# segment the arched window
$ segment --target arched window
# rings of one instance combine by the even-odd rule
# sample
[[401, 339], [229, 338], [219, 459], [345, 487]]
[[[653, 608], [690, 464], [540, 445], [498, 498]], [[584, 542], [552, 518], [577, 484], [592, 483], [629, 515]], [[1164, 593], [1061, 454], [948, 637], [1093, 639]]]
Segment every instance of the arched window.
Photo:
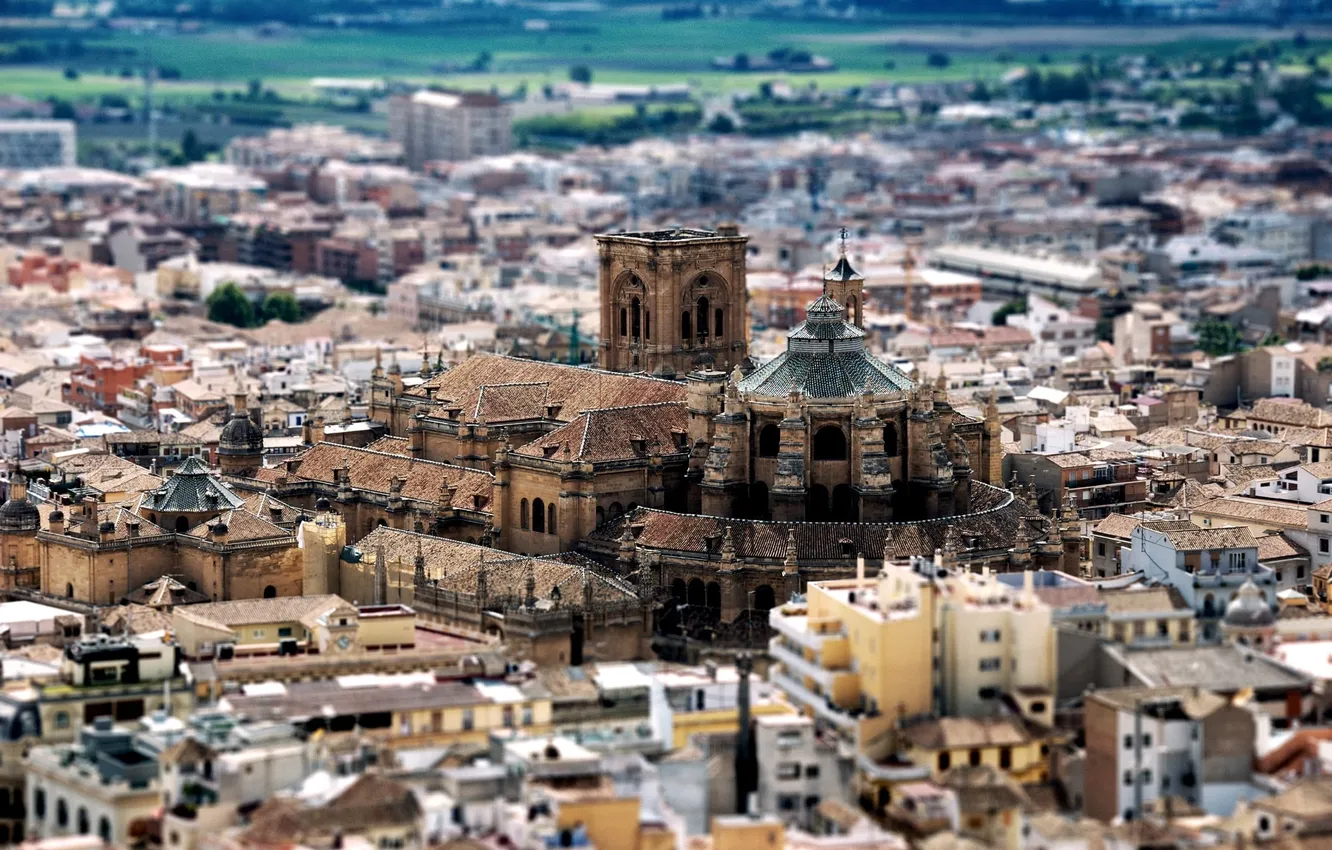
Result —
[[899, 454], [899, 448], [898, 433], [895, 423], [886, 423], [883, 429], [883, 438], [885, 454], [889, 457], [897, 457]]
[[110, 843], [112, 839], [110, 822], [106, 816], [100, 816], [98, 824], [98, 834], [103, 842]]
[[596, 524], [598, 527], [604, 523], [606, 515], [603, 507], [597, 505], [596, 510]]
[[690, 341], [692, 335], [691, 330], [691, 316], [688, 310], [681, 313], [681, 329], [680, 333], [682, 342], [687, 343]]
[[62, 798], [57, 800], [56, 811], [56, 818], [57, 826], [62, 829], [68, 827], [69, 823], [69, 814], [67, 805], [64, 799]]
[[520, 503], [520, 516], [519, 520], [521, 529], [525, 530], [529, 529], [529, 507], [528, 500], [524, 498]]
[[683, 579], [676, 578], [672, 581], [671, 588], [672, 597], [676, 602], [683, 603], [687, 601], [687, 592], [686, 585]]
[[264, 588], [263, 593], [263, 598], [269, 599], [270, 598], [274, 598], [277, 596], [276, 589], [273, 585], [269, 585]]
[[707, 296], [701, 296], [697, 302], [697, 319], [696, 324], [697, 336], [700, 343], [705, 342], [708, 335], [709, 302]]
[[706, 592], [704, 583], [700, 579], [696, 578], [690, 581], [688, 585], [688, 591], [687, 602], [692, 606], [705, 606], [706, 602]]
[[38, 820], [44, 820], [46, 813], [46, 794], [43, 788], [39, 788], [35, 790], [33, 800], [34, 812]]
[[546, 528], [548, 533], [553, 535], [557, 533], [556, 512], [556, 504], [552, 502], [547, 509], [547, 521]]
[[538, 498], [533, 501], [532, 508], [532, 530], [544, 534], [546, 517], [545, 512], [545, 504], [543, 500]]
[[643, 312], [644, 322], [644, 338], [651, 341], [651, 316], [650, 311], [645, 309]]
[[620, 308], [620, 335], [623, 337], [628, 335], [628, 314], [626, 308]]
[[768, 611], [775, 607], [775, 591], [770, 585], [764, 584], [756, 588], [754, 595], [754, 609], [761, 611]]
[[74, 598], [74, 589], [72, 583], [67, 583], [66, 588], [66, 598]]
[[821, 428], [816, 432], [813, 442], [813, 459], [818, 460], [847, 460], [847, 447], [845, 435], [839, 426], [829, 425]]
[[759, 457], [777, 457], [780, 451], [780, 430], [778, 426], [770, 423], [764, 426], [759, 433]]
[[814, 485], [806, 490], [806, 505], [805, 520], [810, 521], [823, 521], [828, 517], [829, 509], [828, 489], [821, 485]]
[[80, 807], [77, 814], [77, 832], [81, 835], [87, 835], [90, 830], [90, 821], [86, 808]]
[[183, 534], [188, 532], [190, 527], [188, 519], [184, 516], [178, 516], [175, 522], [175, 532]]
[[859, 522], [858, 498], [856, 493], [850, 485], [842, 484], [835, 487], [832, 494], [832, 517], [835, 522]]
[[720, 307], [714, 310], [714, 334], [719, 338], [723, 336], [724, 332], [724, 312]]
[[752, 484], [750, 488], [750, 516], [755, 519], [765, 520], [769, 518], [768, 489], [764, 482], [759, 481]]
[[706, 604], [708, 608], [718, 611], [722, 608], [721, 589], [718, 582], [713, 581], [706, 584]]
[[846, 311], [846, 319], [854, 324], [856, 320], [857, 300], [854, 296], [849, 296], [845, 305]]
[[632, 300], [630, 309], [631, 315], [631, 332], [632, 338], [636, 340], [641, 337], [641, 317], [642, 311], [639, 299], [636, 297]]

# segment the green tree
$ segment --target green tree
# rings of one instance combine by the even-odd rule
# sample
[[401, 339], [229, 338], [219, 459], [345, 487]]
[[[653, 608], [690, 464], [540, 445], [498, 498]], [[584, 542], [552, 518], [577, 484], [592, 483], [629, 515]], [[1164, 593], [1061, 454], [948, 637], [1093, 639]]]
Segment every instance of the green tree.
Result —
[[262, 305], [261, 316], [264, 321], [278, 320], [290, 324], [298, 323], [302, 318], [302, 311], [296, 299], [290, 292], [274, 292], [267, 295]]
[[51, 99], [52, 111], [52, 117], [56, 119], [67, 120], [72, 120], [76, 118], [76, 113], [74, 107], [70, 102], [56, 99]]
[[64, 77], [66, 80], [75, 81], [79, 79], [79, 72], [75, 69], [71, 67], [64, 68]]
[[583, 84], [590, 84], [592, 79], [592, 72], [589, 66], [580, 64], [571, 67], [569, 71], [569, 77], [571, 81]]
[[945, 53], [941, 51], [933, 51], [927, 55], [927, 65], [932, 68], [940, 69], [947, 68], [951, 62], [950, 57]]
[[181, 146], [181, 154], [183, 158], [187, 163], [199, 162], [205, 158], [205, 150], [192, 128], [186, 130], [182, 137]]
[[1019, 298], [1006, 303], [996, 310], [992, 315], [992, 324], [996, 326], [1001, 326], [1006, 324], [1006, 320], [1009, 315], [1020, 314], [1026, 313], [1027, 308], [1026, 298]]
[[259, 79], [253, 79], [248, 82], [247, 89], [247, 98], [250, 100], [258, 100], [261, 94], [263, 87], [263, 81]]
[[255, 310], [250, 300], [234, 282], [226, 282], [214, 290], [206, 300], [207, 314], [208, 320], [243, 328], [255, 326]]
[[1267, 346], [1284, 345], [1287, 341], [1282, 334], [1275, 331], [1269, 331], [1259, 343], [1260, 346]]
[[1239, 332], [1234, 326], [1227, 322], [1210, 317], [1195, 324], [1194, 330], [1198, 338], [1198, 347], [1210, 356], [1218, 357], [1238, 352], [1242, 347], [1242, 341]]
[[717, 113], [709, 123], [707, 129], [711, 132], [721, 134], [728, 134], [735, 132], [735, 126], [734, 122], [730, 117], [723, 113]]

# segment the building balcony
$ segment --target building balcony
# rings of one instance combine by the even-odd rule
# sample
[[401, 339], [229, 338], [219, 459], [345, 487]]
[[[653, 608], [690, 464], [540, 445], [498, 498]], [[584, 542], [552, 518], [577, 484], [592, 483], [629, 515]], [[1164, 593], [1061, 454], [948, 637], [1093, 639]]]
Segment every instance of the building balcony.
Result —
[[841, 729], [853, 733], [857, 726], [857, 719], [847, 711], [829, 703], [829, 699], [814, 692], [783, 672], [773, 671], [771, 675], [771, 682], [797, 704], [812, 709], [815, 714]]
[[844, 669], [833, 669], [821, 666], [819, 663], [806, 659], [803, 655], [787, 646], [782, 641], [781, 637], [770, 640], [769, 651], [772, 657], [783, 664], [788, 672], [794, 675], [812, 679], [827, 691], [832, 689], [835, 678], [842, 675], [848, 675], [851, 671]]
[[831, 620], [813, 620], [804, 614], [784, 614], [781, 608], [775, 608], [769, 611], [769, 625], [779, 634], [801, 647], [820, 653], [828, 641], [845, 638], [846, 633], [841, 624]]

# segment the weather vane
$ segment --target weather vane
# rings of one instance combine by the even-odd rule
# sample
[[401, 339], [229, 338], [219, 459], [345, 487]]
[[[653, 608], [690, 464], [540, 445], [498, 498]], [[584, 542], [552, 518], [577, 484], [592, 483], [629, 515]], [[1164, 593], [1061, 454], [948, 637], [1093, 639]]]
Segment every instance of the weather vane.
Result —
[[840, 243], [840, 251], [842, 255], [846, 255], [846, 242], [850, 232], [844, 227], [839, 229]]

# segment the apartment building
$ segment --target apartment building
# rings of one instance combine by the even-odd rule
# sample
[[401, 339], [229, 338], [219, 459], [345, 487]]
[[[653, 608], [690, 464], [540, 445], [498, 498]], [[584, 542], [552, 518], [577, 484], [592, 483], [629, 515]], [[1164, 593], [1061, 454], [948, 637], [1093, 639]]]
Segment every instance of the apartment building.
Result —
[[62, 120], [11, 120], [0, 122], [0, 169], [32, 169], [52, 167], [74, 167], [76, 160], [76, 129], [74, 121]]
[[447, 92], [423, 90], [409, 96], [393, 97], [389, 103], [389, 133], [391, 139], [402, 144], [409, 167], [418, 171], [429, 161], [455, 161], [507, 153], [512, 148], [512, 108], [494, 94], [471, 92]]
[[1196, 688], [1119, 688], [1093, 691], [1086, 696], [1084, 723], [1086, 744], [1086, 787], [1096, 792], [1086, 794], [1084, 813], [1101, 821], [1141, 819], [1153, 804], [1167, 796], [1179, 798], [1211, 814], [1229, 816], [1240, 801], [1260, 796], [1260, 788], [1252, 783], [1256, 716], [1247, 708], [1238, 706], [1219, 694]]
[[810, 583], [803, 603], [796, 600], [771, 610], [769, 622], [777, 634], [768, 649], [780, 666], [771, 679], [802, 712], [846, 736], [858, 732], [860, 742], [875, 740], [902, 718], [929, 714], [984, 715], [997, 712], [1004, 697], [1016, 699], [1026, 713], [1050, 723], [1056, 670], [1052, 609], [1037, 596], [1030, 571], [1021, 589], [1010, 588], [988, 572], [947, 571], [923, 558], [906, 563], [885, 563], [877, 577]]

